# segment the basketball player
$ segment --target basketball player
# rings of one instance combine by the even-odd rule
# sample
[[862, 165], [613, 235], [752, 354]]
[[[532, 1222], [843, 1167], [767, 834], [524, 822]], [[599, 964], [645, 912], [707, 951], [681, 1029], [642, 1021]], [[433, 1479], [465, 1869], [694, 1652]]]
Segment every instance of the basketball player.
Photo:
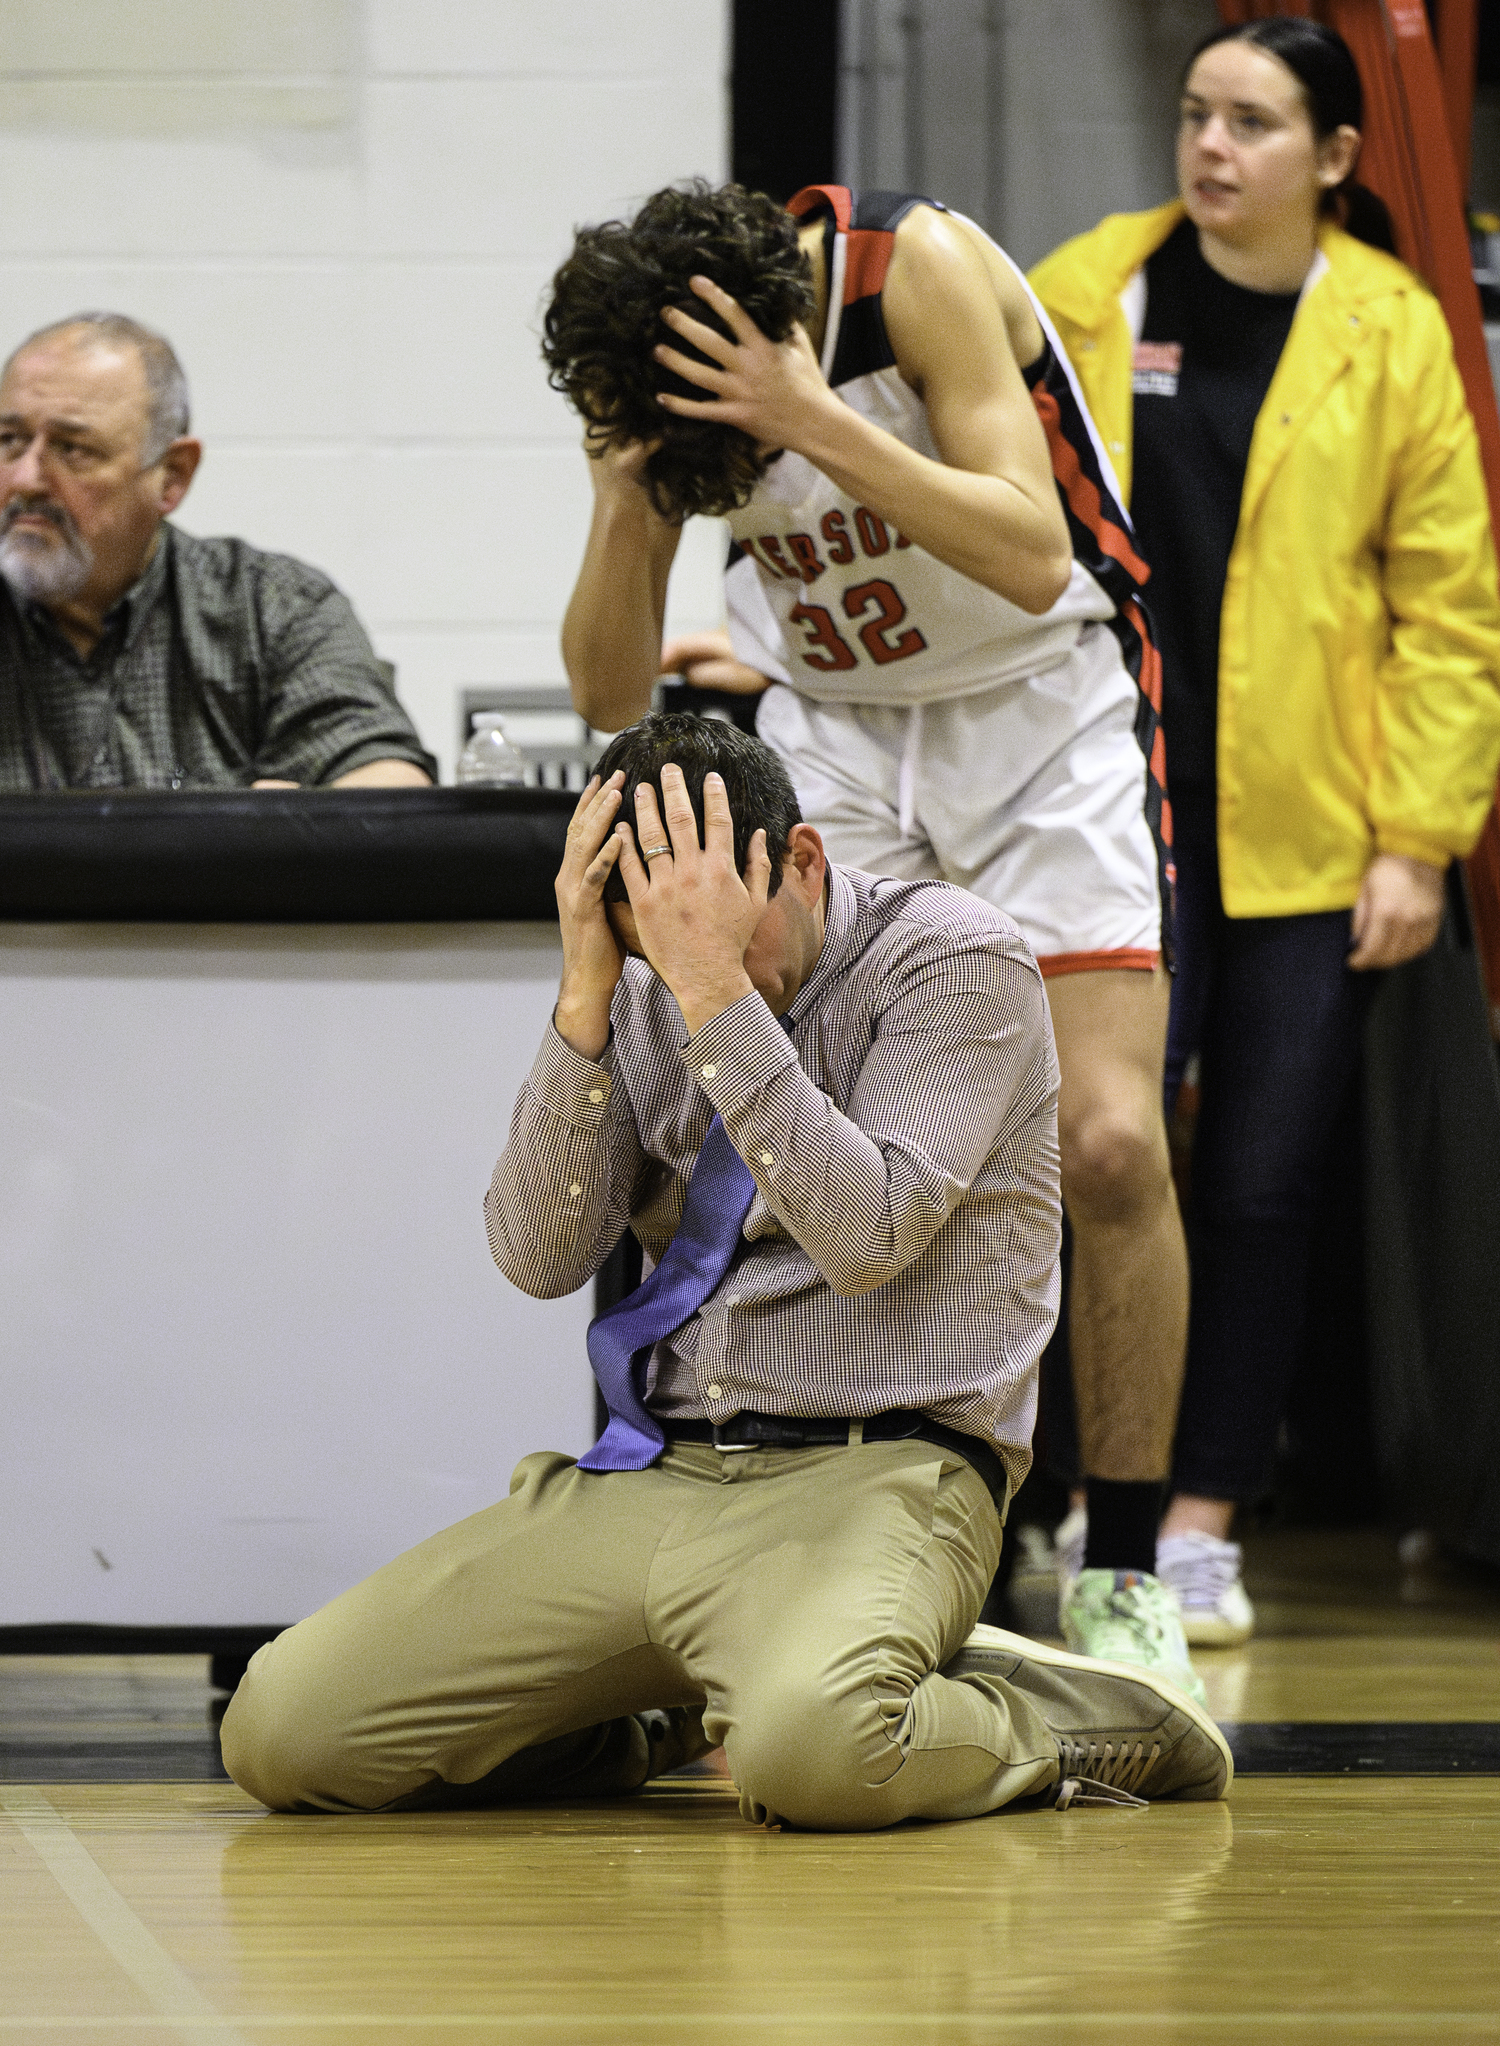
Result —
[[632, 221], [583, 230], [555, 280], [543, 344], [552, 379], [586, 419], [595, 511], [562, 642], [576, 705], [593, 724], [615, 730], [643, 714], [661, 664], [666, 581], [686, 514], [726, 515], [734, 538], [727, 578], [733, 662], [741, 687], [770, 680], [757, 719], [837, 860], [881, 873], [957, 881], [1015, 918], [1042, 964], [1061, 1066], [1061, 1171], [1075, 1247], [1069, 1315], [1089, 1504], [1089, 1550], [1063, 1612], [1069, 1643], [1083, 1653], [1165, 1667], [1195, 1685], [1172, 1595], [1154, 1577], [1156, 1529], [1182, 1374], [1186, 1265], [1159, 1104], [1168, 986], [1162, 962], [1163, 802], [1156, 663], [1137, 598], [1146, 574], [1072, 373], [1021, 273], [977, 227], [923, 198], [814, 186], [782, 210], [757, 193], [698, 186], [655, 194]]

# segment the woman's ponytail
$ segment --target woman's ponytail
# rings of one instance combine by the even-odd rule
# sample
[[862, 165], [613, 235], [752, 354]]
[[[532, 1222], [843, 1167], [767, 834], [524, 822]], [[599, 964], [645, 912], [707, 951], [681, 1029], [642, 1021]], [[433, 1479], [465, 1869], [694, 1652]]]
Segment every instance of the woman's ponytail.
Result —
[[1383, 200], [1366, 186], [1350, 178], [1331, 195], [1335, 203], [1331, 210], [1347, 233], [1370, 246], [1393, 255], [1397, 254], [1394, 225], [1391, 215]]

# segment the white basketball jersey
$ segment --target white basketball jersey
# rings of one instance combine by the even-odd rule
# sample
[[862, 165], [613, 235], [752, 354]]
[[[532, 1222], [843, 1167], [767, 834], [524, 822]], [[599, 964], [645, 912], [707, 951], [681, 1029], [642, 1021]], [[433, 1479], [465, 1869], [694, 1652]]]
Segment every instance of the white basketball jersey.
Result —
[[[1144, 579], [1108, 462], [1056, 337], [1038, 304], [1046, 344], [1041, 358], [1024, 372], [1047, 433], [1075, 548], [1070, 585], [1049, 612], [1035, 617], [932, 556], [841, 490], [803, 457], [784, 452], [729, 522], [733, 536], [726, 581], [731, 638], [741, 659], [817, 700], [909, 705], [962, 695], [1056, 666], [1069, 655], [1085, 621], [1116, 621]], [[789, 210], [800, 219], [823, 209], [831, 214], [828, 320], [822, 370], [842, 401], [906, 445], [940, 461], [921, 398], [901, 379], [885, 329], [880, 296], [899, 221], [916, 205], [936, 203], [911, 195], [812, 186], [792, 200]]]

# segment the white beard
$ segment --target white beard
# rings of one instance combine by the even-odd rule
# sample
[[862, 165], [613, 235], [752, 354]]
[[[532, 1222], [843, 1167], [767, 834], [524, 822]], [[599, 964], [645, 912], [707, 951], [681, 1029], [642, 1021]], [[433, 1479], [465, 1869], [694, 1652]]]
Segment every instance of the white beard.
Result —
[[76, 531], [59, 526], [57, 542], [7, 529], [0, 538], [0, 575], [21, 600], [46, 604], [66, 601], [76, 596], [85, 586], [95, 565], [92, 550]]

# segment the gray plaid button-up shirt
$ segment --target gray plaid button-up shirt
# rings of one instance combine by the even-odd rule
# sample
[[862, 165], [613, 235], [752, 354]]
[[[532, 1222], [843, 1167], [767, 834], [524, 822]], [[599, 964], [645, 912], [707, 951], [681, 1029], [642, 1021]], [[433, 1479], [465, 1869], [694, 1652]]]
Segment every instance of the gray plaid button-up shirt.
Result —
[[102, 638], [87, 658], [79, 656], [41, 606], [22, 604], [0, 580], [0, 792], [75, 787], [243, 787], [265, 777], [318, 785], [376, 759], [409, 760], [436, 779], [436, 766], [398, 702], [347, 599], [325, 576], [301, 562], [225, 538], [201, 539], [166, 525], [150, 565], [108, 617]]
[[1056, 1061], [1041, 974], [1013, 923], [977, 898], [941, 882], [898, 882], [833, 867], [823, 951], [793, 1006], [790, 1038], [758, 994], [747, 995], [689, 1039], [671, 992], [643, 961], [628, 958], [613, 1008], [613, 1038], [599, 1062], [584, 1059], [550, 1029], [520, 1096], [485, 1205], [492, 1252], [507, 1277], [530, 1294], [554, 1298], [588, 1281], [628, 1223], [658, 1261], [678, 1224], [696, 1155], [715, 1109], [757, 1183], [740, 1254], [702, 1310], [654, 1352], [647, 1403], [659, 1415], [726, 1421], [743, 1408], [782, 1415], [859, 1417], [910, 1407], [996, 1445], [1016, 1485], [1029, 1467], [1038, 1360], [1057, 1316], [1060, 1225]]

